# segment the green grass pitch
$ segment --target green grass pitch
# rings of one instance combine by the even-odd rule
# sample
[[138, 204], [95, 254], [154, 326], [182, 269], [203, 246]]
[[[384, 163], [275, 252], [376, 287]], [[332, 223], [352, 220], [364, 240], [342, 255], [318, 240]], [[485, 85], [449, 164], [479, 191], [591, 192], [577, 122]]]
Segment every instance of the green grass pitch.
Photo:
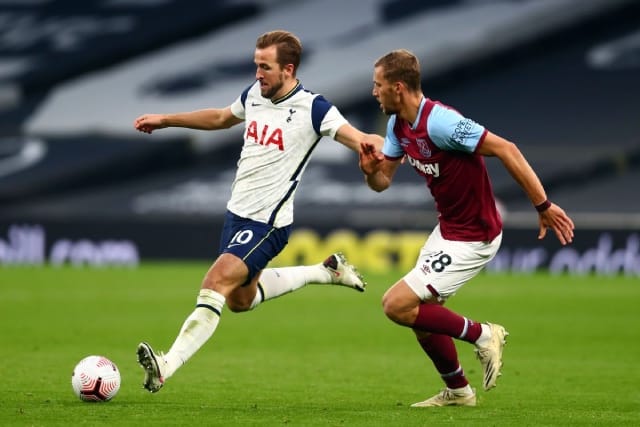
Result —
[[[380, 299], [386, 288], [400, 276], [400, 272], [368, 276], [369, 286], [364, 295], [345, 288], [314, 285], [260, 306], [253, 312], [237, 314], [225, 310], [215, 336], [155, 395], [141, 389], [143, 372], [136, 363], [135, 348], [142, 339], [165, 351], [192, 308], [207, 265], [198, 263], [145, 264], [137, 269], [0, 268], [0, 426], [117, 426], [121, 425], [292, 426], [530, 426], [640, 425], [640, 279], [619, 277], [482, 274], [467, 284], [447, 306], [472, 319], [503, 323], [511, 333], [504, 354], [503, 374], [496, 389], [489, 392], [478, 390], [479, 402], [476, 408], [409, 408], [410, 404], [434, 395], [443, 386], [429, 360], [424, 356], [410, 330], [392, 324], [381, 312]], [[71, 391], [70, 376], [75, 363], [91, 353], [107, 356], [121, 368], [122, 386], [114, 401], [100, 404], [80, 402]], [[481, 373], [470, 344], [457, 342], [461, 361], [471, 383], [480, 389]]]

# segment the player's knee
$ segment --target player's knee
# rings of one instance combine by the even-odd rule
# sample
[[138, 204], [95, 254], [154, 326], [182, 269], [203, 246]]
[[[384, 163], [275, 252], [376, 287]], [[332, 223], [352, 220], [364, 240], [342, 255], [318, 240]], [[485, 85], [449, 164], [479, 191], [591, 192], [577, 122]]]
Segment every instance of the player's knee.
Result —
[[252, 300], [250, 299], [235, 295], [231, 295], [227, 298], [226, 305], [229, 310], [236, 313], [250, 311], [252, 304]]
[[252, 300], [247, 300], [243, 293], [236, 292], [241, 287], [237, 279], [224, 270], [216, 269], [213, 268], [208, 271], [203, 280], [202, 284], [202, 288], [214, 290], [225, 297], [225, 305], [231, 312], [240, 312], [249, 310], [251, 305]]
[[392, 321], [400, 325], [407, 326], [412, 326], [415, 320], [413, 307], [410, 306], [405, 302], [386, 293], [382, 300], [383, 313]]
[[399, 306], [396, 300], [387, 294], [385, 294], [382, 299], [382, 306], [384, 314], [391, 320], [399, 324], [400, 317], [400, 313]]

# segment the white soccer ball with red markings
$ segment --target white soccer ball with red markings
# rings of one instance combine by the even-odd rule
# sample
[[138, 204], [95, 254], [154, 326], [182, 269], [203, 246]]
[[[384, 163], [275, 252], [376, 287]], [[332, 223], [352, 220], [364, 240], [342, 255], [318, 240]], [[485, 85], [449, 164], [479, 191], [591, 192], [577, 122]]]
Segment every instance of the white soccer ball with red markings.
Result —
[[106, 357], [95, 355], [91, 355], [81, 360], [74, 368], [71, 381], [74, 392], [82, 401], [99, 402], [105, 402], [110, 400], [116, 395], [119, 390], [121, 382], [121, 378], [120, 373], [116, 365]]

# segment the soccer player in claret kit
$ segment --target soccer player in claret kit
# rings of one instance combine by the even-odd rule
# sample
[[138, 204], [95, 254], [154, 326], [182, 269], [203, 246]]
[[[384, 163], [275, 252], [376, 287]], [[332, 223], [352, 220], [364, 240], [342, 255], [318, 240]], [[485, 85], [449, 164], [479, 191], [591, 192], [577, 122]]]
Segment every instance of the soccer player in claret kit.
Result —
[[419, 254], [415, 267], [389, 289], [383, 297], [383, 309], [389, 319], [413, 330], [421, 347], [432, 361], [445, 384], [445, 388], [433, 397], [411, 405], [415, 407], [428, 407], [452, 405], [476, 406], [476, 392], [470, 385], [459, 362], [453, 338], [473, 344], [483, 369], [483, 389], [488, 390], [494, 388], [502, 366], [502, 354], [507, 332], [502, 325], [475, 322], [444, 307], [445, 302], [482, 269], [495, 255], [501, 243], [502, 226], [483, 156], [496, 156], [522, 188], [539, 213], [539, 239], [543, 239], [548, 228], [552, 228], [562, 245], [572, 242], [574, 224], [562, 209], [548, 200], [542, 184], [516, 145], [493, 133], [449, 107], [426, 98], [422, 93], [419, 61], [410, 51], [396, 50], [381, 57], [374, 65], [373, 94], [389, 117], [385, 141], [381, 152], [372, 144], [363, 142], [360, 154], [360, 165], [369, 187], [379, 192], [388, 189], [403, 158], [425, 179], [433, 197], [439, 214], [439, 220]]
[[383, 140], [379, 135], [365, 134], [349, 124], [336, 107], [321, 96], [305, 89], [296, 77], [302, 50], [300, 40], [292, 33], [278, 30], [263, 34], [257, 39], [254, 57], [257, 78], [231, 105], [221, 109], [207, 109], [175, 114], [145, 114], [135, 120], [134, 128], [147, 133], [166, 127], [182, 127], [206, 130], [224, 129], [245, 122], [244, 141], [222, 231], [219, 255], [204, 277], [194, 311], [188, 316], [168, 352], [156, 352], [146, 341], [139, 344], [137, 351], [138, 360], [145, 372], [143, 387], [152, 392], [158, 392], [163, 385], [214, 333], [225, 305], [234, 312], [251, 310], [263, 302], [296, 290], [309, 283], [342, 285], [363, 292], [366, 284], [355, 268], [339, 253], [331, 254], [324, 262], [315, 265], [278, 268], [264, 268], [287, 244], [293, 218], [293, 201], [297, 187], [314, 149], [323, 136], [329, 136], [358, 153], [362, 140], [381, 147]]

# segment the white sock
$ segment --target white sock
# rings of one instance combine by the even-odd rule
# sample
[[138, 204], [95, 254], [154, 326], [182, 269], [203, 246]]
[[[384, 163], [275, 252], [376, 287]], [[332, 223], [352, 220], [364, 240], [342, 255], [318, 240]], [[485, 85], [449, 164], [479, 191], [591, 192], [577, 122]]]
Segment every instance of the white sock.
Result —
[[294, 291], [310, 283], [331, 283], [332, 276], [322, 264], [317, 264], [310, 266], [299, 266], [279, 268], [269, 268], [262, 271], [259, 281], [259, 289], [251, 305], [251, 309], [255, 308], [260, 303]]
[[459, 388], [451, 389], [454, 394], [454, 395], [461, 396], [466, 396], [472, 394], [473, 394], [473, 390], [469, 384], [468, 383], [465, 387]]
[[181, 366], [198, 351], [201, 346], [212, 336], [219, 322], [221, 312], [225, 302], [225, 297], [219, 293], [210, 289], [201, 289], [197, 301], [197, 305], [195, 309], [185, 321], [170, 350], [165, 354], [166, 370], [163, 377], [166, 379], [173, 375], [177, 369]]
[[482, 323], [481, 325], [482, 331], [480, 335], [474, 344], [477, 346], [482, 346], [486, 344], [489, 340], [491, 337], [491, 328], [486, 324]]

